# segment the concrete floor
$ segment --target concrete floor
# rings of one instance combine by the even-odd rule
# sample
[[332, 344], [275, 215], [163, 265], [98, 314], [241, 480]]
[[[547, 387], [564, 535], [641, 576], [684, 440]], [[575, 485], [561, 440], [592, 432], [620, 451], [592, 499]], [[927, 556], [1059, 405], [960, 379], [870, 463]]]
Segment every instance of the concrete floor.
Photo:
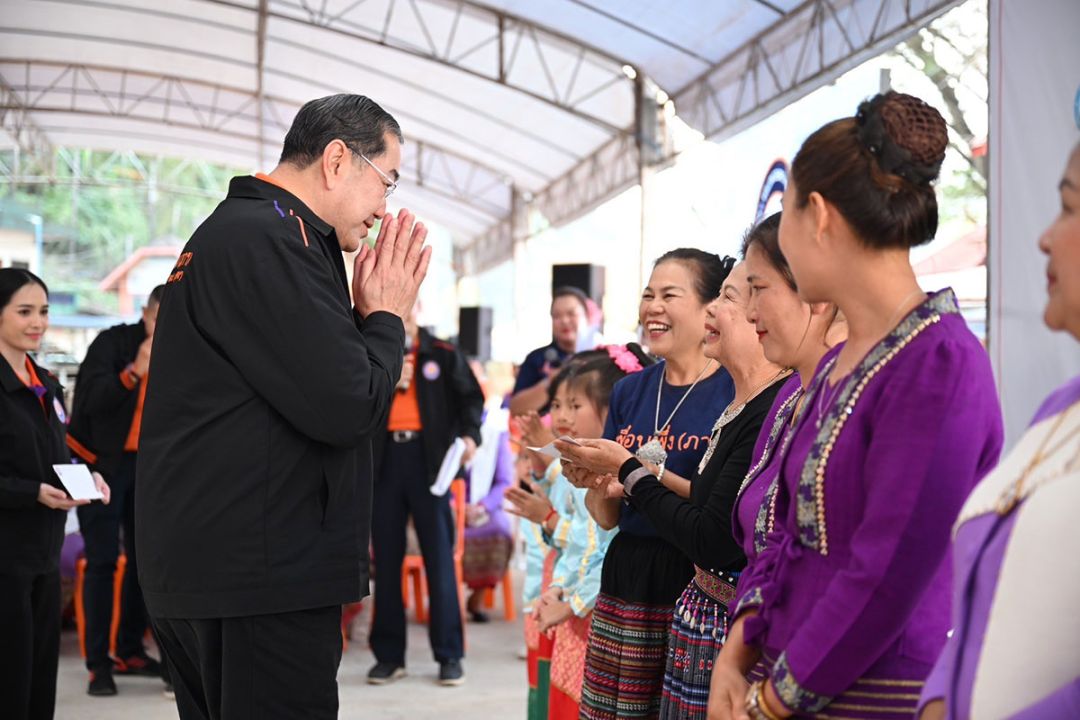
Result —
[[[464, 661], [466, 685], [454, 689], [436, 685], [437, 666], [432, 659], [426, 636], [426, 627], [410, 621], [407, 660], [409, 676], [389, 686], [377, 687], [366, 685], [365, 676], [374, 661], [364, 637], [371, 616], [365, 610], [353, 624], [353, 640], [344, 654], [339, 672], [340, 719], [373, 720], [512, 720], [525, 717], [527, 682], [525, 661], [520, 658], [524, 645], [521, 618], [511, 623], [502, 620], [497, 608], [489, 624], [466, 626], [467, 656]], [[119, 695], [109, 698], [97, 698], [86, 695], [87, 676], [78, 651], [77, 637], [73, 631], [65, 631], [62, 640], [56, 713], [56, 720], [174, 720], [178, 717], [174, 702], [163, 698], [161, 681], [142, 678], [117, 678]]]

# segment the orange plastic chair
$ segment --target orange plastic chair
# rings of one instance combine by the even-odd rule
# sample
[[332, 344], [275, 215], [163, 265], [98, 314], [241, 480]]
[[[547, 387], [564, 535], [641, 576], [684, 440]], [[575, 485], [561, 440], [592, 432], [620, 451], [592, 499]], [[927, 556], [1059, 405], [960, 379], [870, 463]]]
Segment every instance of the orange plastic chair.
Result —
[[[501, 585], [504, 616], [505, 621], [511, 622], [516, 618], [516, 611], [512, 572], [508, 567], [498, 585]], [[493, 609], [495, 605], [495, 588], [487, 588], [484, 592], [484, 605], [486, 609]]]
[[[463, 561], [464, 555], [464, 539], [466, 520], [466, 488], [464, 479], [455, 479], [451, 485], [452, 503], [455, 519], [455, 543], [453, 555], [455, 573], [463, 622], [465, 610]], [[409, 608], [410, 604], [409, 581], [412, 580], [412, 595], [415, 601], [415, 610], [417, 621], [421, 623], [428, 623], [428, 609], [427, 605], [428, 585], [421, 555], [406, 555], [402, 568], [402, 588], [405, 607]]]
[[[86, 658], [85, 636], [86, 628], [84, 606], [84, 593], [85, 571], [88, 561], [84, 558], [79, 558], [76, 563], [76, 570], [74, 594], [73, 602], [81, 655]], [[126, 555], [121, 553], [117, 560], [114, 576], [114, 585], [113, 608], [110, 632], [110, 654], [115, 657], [118, 632], [120, 620], [123, 579], [126, 568]]]

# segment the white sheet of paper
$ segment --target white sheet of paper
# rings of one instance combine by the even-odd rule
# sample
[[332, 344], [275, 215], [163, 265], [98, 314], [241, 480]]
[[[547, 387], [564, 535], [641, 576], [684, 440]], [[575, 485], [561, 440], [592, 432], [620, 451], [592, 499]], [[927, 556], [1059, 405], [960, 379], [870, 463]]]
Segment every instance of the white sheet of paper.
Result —
[[510, 414], [506, 409], [488, 409], [481, 427], [481, 443], [471, 463], [469, 481], [469, 504], [476, 504], [487, 496], [494, 482], [494, 477], [497, 470], [501, 444], [507, 431]]
[[[555, 446], [554, 441], [542, 447], [537, 447], [527, 446], [527, 449], [558, 460], [564, 460]], [[576, 440], [568, 436], [563, 436], [557, 439], [574, 445], [581, 445]]]
[[457, 437], [445, 455], [434, 483], [429, 489], [433, 495], [442, 496], [448, 491], [460, 468], [466, 447], [463, 439]]
[[94, 480], [87, 466], [82, 464], [57, 464], [52, 467], [73, 499], [78, 500], [96, 500], [105, 497], [98, 491]]

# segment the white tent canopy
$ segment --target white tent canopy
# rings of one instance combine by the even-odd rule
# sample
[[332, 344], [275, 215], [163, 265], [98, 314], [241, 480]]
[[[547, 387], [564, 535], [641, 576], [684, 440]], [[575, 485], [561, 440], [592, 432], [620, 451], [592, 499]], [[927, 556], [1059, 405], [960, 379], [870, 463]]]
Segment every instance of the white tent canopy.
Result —
[[489, 0], [172, 0], [0, 0], [0, 146], [16, 149], [0, 167], [0, 181], [48, 182], [53, 146], [76, 146], [198, 158], [249, 169], [272, 168], [293, 115], [305, 100], [339, 91], [369, 94], [399, 119], [407, 138], [399, 201], [450, 230], [467, 266], [475, 271], [511, 256], [523, 206], [533, 206], [555, 224], [569, 220], [638, 181], [642, 166], [663, 161], [671, 146], [665, 142], [661, 109], [669, 97], [681, 118], [710, 138], [730, 133], [805, 94], [910, 33], [956, 3], [950, 0]]

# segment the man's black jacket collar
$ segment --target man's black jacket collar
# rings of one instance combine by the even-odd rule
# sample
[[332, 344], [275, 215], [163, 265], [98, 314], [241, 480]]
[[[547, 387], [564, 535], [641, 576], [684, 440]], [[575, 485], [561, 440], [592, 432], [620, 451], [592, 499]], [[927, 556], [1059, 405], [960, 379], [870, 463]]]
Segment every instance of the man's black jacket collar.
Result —
[[272, 201], [277, 200], [279, 204], [279, 209], [286, 214], [291, 210], [301, 217], [309, 226], [313, 228], [323, 237], [334, 235], [334, 228], [321, 218], [297, 197], [280, 186], [253, 176], [236, 176], [230, 181], [228, 197], [259, 199]]

